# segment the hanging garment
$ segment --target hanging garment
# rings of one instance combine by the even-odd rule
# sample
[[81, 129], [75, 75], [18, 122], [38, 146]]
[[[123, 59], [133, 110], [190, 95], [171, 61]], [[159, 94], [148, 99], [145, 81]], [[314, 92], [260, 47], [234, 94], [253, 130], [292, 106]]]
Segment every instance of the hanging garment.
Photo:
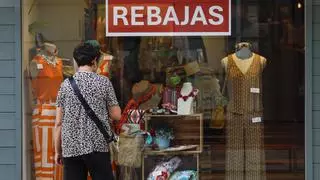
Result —
[[169, 110], [172, 110], [176, 111], [177, 109], [177, 92], [176, 88], [165, 87], [163, 92], [162, 101], [162, 106], [165, 108]]
[[[262, 122], [253, 123], [253, 118], [262, 118], [262, 96], [261, 92], [262, 86], [262, 73], [263, 69], [261, 63], [259, 55], [254, 54], [253, 60], [249, 68], [246, 73], [241, 72], [232, 56], [228, 56], [228, 66], [227, 70], [229, 74], [227, 80], [229, 96], [230, 101], [227, 108], [226, 137], [227, 144], [226, 147], [226, 180], [266, 180], [265, 165], [265, 157], [263, 135], [263, 126]], [[253, 93], [252, 88], [259, 89], [260, 93]]]
[[33, 110], [32, 120], [33, 140], [34, 163], [35, 175], [35, 180], [62, 180], [62, 167], [55, 164], [54, 159], [54, 129], [56, 114], [56, 109], [55, 102], [47, 103], [42, 103], [38, 102]]
[[112, 60], [107, 59], [104, 59], [100, 60], [97, 71], [98, 74], [108, 77], [110, 80], [111, 78], [111, 70]]
[[55, 101], [56, 99], [57, 93], [60, 87], [60, 85], [63, 80], [63, 75], [62, 60], [58, 58], [55, 64], [50, 63], [44, 59], [44, 56], [38, 55], [33, 59], [37, 64], [37, 68], [39, 72], [36, 78], [32, 79], [32, 86], [34, 98], [38, 100], [42, 103], [50, 101]]
[[55, 103], [58, 90], [63, 79], [62, 66], [62, 62], [59, 58], [56, 64], [51, 64], [46, 61], [43, 56], [37, 56], [33, 59], [37, 64], [39, 72], [36, 78], [32, 79], [32, 83], [33, 93], [37, 101], [35, 108], [33, 109], [32, 122], [33, 143], [34, 155], [35, 180], [62, 180], [62, 167], [55, 164], [54, 159], [54, 135], [53, 137], [56, 115], [56, 108]]

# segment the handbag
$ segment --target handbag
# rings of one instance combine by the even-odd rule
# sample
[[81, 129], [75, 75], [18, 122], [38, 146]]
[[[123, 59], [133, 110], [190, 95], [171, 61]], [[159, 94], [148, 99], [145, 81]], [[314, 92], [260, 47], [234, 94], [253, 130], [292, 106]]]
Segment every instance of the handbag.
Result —
[[142, 158], [142, 151], [144, 143], [144, 138], [142, 134], [141, 135], [144, 125], [144, 117], [145, 111], [140, 109], [129, 109], [128, 114], [124, 114], [126, 115], [126, 121], [122, 126], [122, 131], [119, 137], [119, 149], [117, 159], [117, 163], [119, 166], [123, 166], [128, 167], [137, 168], [141, 167]]
[[[222, 95], [217, 98], [216, 99], [216, 104], [214, 109], [212, 113], [211, 124], [210, 122], [210, 127], [214, 129], [223, 129], [225, 125], [225, 118], [226, 120], [225, 113], [225, 107], [227, 103], [226, 97], [224, 96], [226, 87], [227, 79], [228, 79], [228, 75], [229, 73], [227, 71], [225, 78], [221, 94]], [[217, 103], [218, 102], [220, 103]]]
[[101, 120], [100, 120], [84, 98], [80, 91], [80, 90], [73, 77], [68, 77], [69, 81], [75, 94], [78, 98], [85, 110], [85, 111], [90, 118], [96, 125], [102, 134], [103, 134], [104, 138], [108, 144], [114, 141], [115, 142], [119, 141], [118, 140], [118, 136], [117, 136], [111, 131], [110, 136], [109, 134], [106, 130]]
[[119, 146], [119, 150], [117, 158], [117, 164], [121, 166], [123, 166], [137, 168], [141, 167], [142, 163], [142, 152], [144, 144], [144, 139], [143, 135], [132, 135], [132, 136], [124, 134], [120, 134]]

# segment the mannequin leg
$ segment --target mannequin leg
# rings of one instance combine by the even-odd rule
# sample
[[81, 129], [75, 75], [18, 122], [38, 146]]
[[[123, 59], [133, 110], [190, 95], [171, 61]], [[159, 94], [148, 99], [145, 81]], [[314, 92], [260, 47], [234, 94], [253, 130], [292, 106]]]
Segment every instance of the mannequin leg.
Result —
[[265, 168], [265, 160], [264, 141], [263, 124], [261, 123], [252, 123], [251, 118], [252, 120], [253, 116], [247, 116], [246, 114], [248, 120], [250, 121], [245, 121], [246, 123], [245, 136], [245, 174], [246, 180], [264, 180], [266, 179]]
[[226, 180], [245, 180], [244, 177], [244, 133], [243, 124], [242, 120], [241, 115], [237, 115], [232, 113], [227, 112], [226, 134], [226, 170], [225, 174]]

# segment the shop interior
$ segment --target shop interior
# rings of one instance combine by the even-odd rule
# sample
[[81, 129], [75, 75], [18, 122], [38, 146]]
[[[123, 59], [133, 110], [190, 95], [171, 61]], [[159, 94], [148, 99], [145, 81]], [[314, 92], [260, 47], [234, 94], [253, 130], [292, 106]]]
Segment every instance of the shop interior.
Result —
[[[263, 122], [264, 126], [262, 136], [265, 155], [266, 176], [268, 180], [300, 180], [304, 179], [305, 166], [304, 161], [304, 106], [305, 43], [303, 34], [305, 29], [303, 0], [286, 0], [282, 1], [268, 0], [232, 0], [232, 35], [219, 37], [107, 37], [105, 33], [105, 0], [40, 0], [23, 0], [23, 61], [24, 89], [23, 93], [24, 101], [24, 139], [23, 143], [24, 151], [24, 178], [29, 179], [35, 179], [34, 156], [34, 138], [32, 125], [33, 111], [35, 109], [32, 84], [32, 61], [37, 54], [41, 43], [55, 44], [55, 56], [59, 57], [63, 64], [63, 77], [67, 78], [75, 73], [76, 67], [72, 57], [73, 48], [79, 43], [89, 40], [96, 40], [105, 56], [104, 62], [101, 66], [100, 73], [110, 78], [115, 89], [121, 107], [124, 111], [132, 99], [138, 99], [145, 94], [150, 86], [157, 89], [155, 95], [137, 106], [141, 110], [148, 110], [153, 113], [146, 116], [145, 127], [156, 126], [161, 126], [167, 122], [173, 130], [174, 137], [172, 141], [175, 145], [181, 145], [188, 144], [195, 145], [195, 149], [182, 154], [181, 159], [169, 159], [173, 162], [180, 160], [184, 162], [180, 171], [194, 169], [200, 179], [224, 179], [226, 175], [226, 129], [223, 125], [219, 127], [214, 127], [215, 118], [214, 114], [216, 98], [225, 94], [222, 90], [225, 85], [226, 73], [223, 63], [227, 57], [243, 48], [251, 53], [259, 55], [264, 63], [261, 88], [263, 111]], [[125, 171], [129, 169], [132, 176], [138, 179], [145, 179], [154, 168], [159, 160], [150, 153], [143, 156], [137, 168], [119, 169]], [[176, 92], [172, 92], [172, 87], [179, 87], [191, 83], [197, 90], [194, 100], [189, 108], [179, 109], [178, 104]], [[186, 113], [191, 115], [185, 117], [174, 116], [178, 113]]]

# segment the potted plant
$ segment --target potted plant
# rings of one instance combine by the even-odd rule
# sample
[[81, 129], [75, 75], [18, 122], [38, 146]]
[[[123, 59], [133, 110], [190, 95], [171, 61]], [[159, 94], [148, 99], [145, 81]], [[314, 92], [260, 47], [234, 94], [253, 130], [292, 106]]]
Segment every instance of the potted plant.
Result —
[[169, 147], [170, 145], [170, 140], [174, 139], [173, 130], [172, 128], [160, 128], [155, 130], [155, 143], [158, 145], [159, 149], [165, 149]]

